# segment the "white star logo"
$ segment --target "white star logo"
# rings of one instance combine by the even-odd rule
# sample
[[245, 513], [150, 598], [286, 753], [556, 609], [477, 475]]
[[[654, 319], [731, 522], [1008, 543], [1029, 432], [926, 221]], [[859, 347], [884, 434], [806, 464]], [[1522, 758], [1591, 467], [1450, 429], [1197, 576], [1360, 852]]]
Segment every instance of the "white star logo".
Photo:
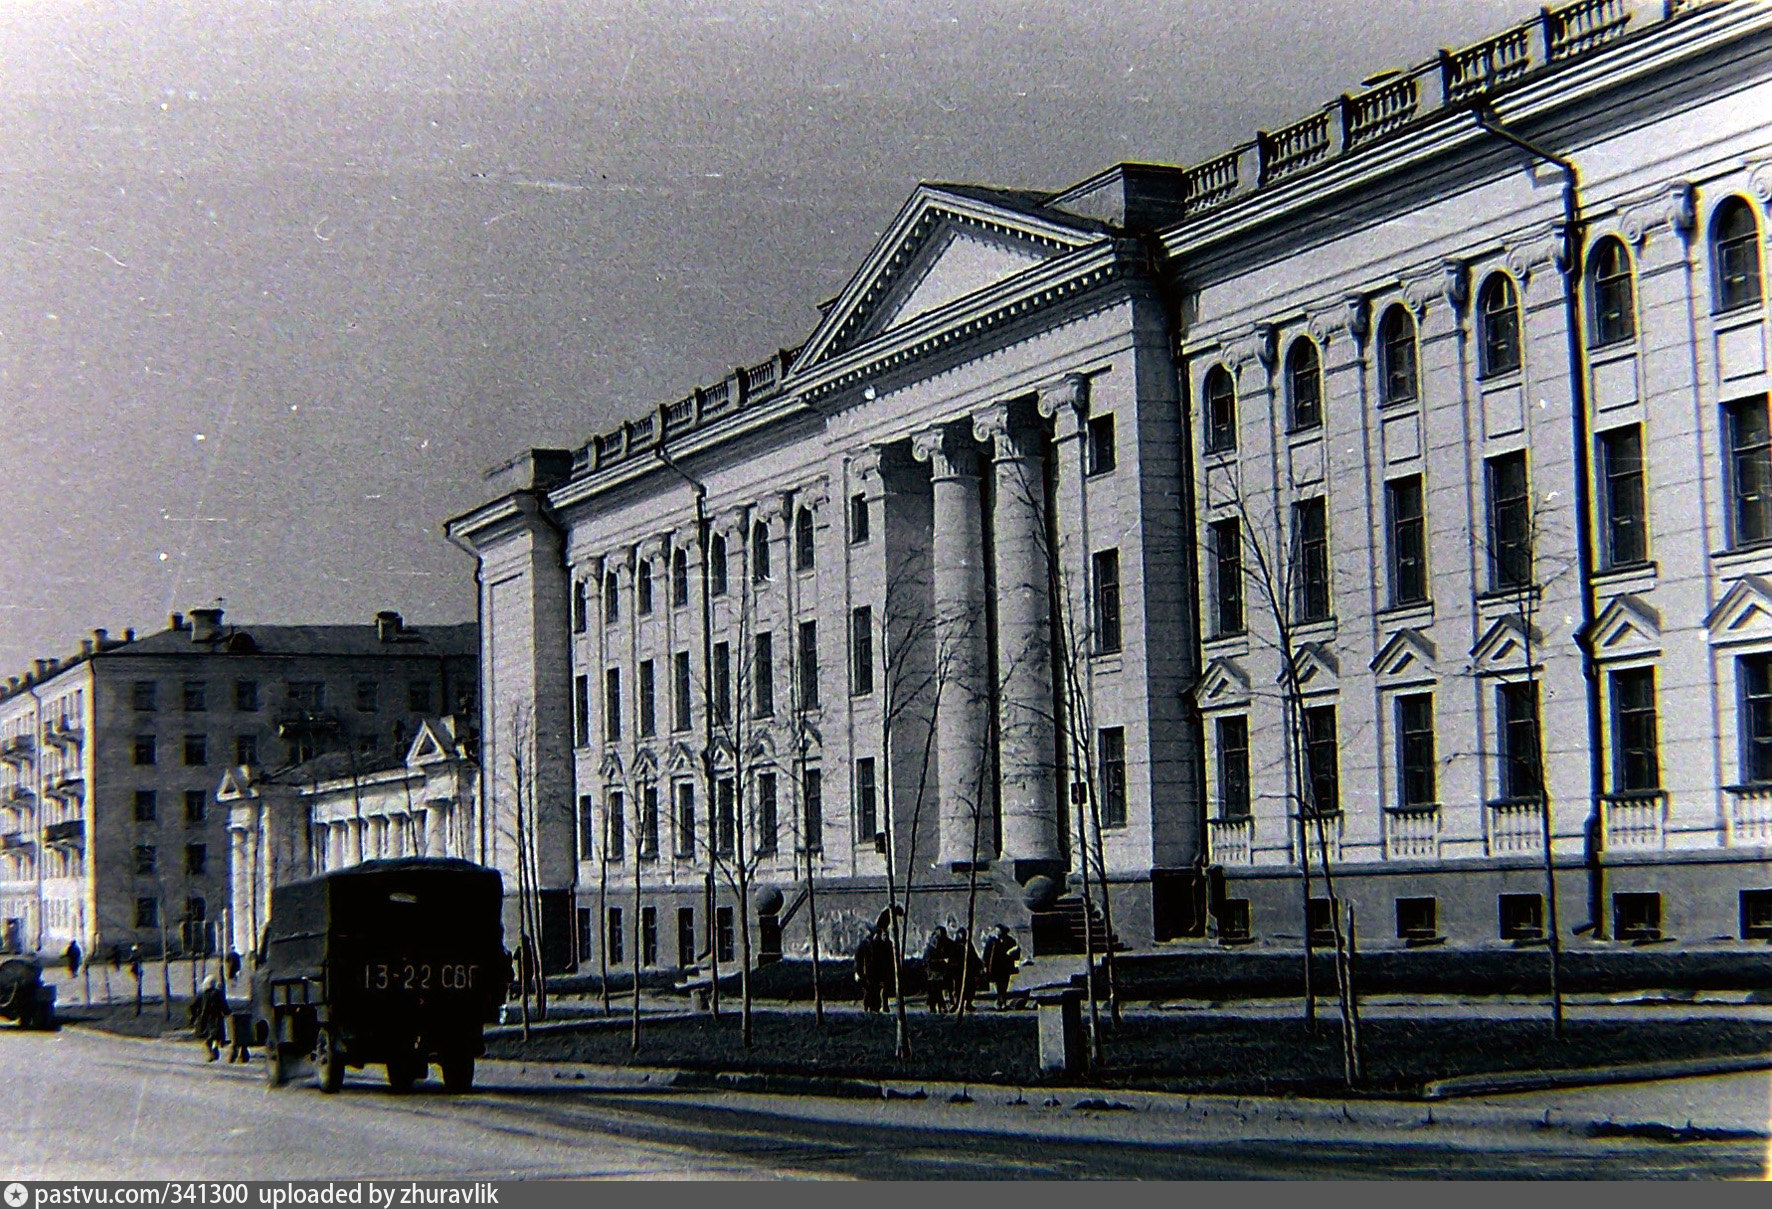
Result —
[[28, 1193], [26, 1188], [21, 1182], [10, 1182], [4, 1190], [4, 1198], [6, 1205], [14, 1209], [20, 1209], [26, 1202], [28, 1198]]

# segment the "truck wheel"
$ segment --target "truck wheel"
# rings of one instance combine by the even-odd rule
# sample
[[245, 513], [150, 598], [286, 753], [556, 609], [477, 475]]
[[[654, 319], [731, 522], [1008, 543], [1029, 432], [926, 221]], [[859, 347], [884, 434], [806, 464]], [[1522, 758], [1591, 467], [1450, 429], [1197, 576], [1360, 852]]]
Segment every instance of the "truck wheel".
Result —
[[288, 1078], [287, 1062], [282, 1044], [278, 1042], [272, 1042], [266, 1046], [266, 1072], [268, 1085], [272, 1088], [282, 1087]]
[[472, 1090], [474, 1079], [475, 1058], [468, 1055], [458, 1055], [443, 1059], [440, 1064], [445, 1092], [451, 1094], [464, 1094]]
[[342, 1087], [345, 1071], [345, 1060], [331, 1026], [323, 1026], [316, 1035], [315, 1060], [319, 1090], [324, 1094], [336, 1094]]

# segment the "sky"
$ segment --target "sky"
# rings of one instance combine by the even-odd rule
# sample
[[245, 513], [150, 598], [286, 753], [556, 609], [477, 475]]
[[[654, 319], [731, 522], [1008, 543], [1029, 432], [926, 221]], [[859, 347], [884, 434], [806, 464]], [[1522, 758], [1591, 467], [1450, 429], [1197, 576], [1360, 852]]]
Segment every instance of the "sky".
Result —
[[473, 560], [443, 539], [442, 523], [486, 498], [482, 471], [529, 446], [578, 447], [596, 430], [802, 341], [920, 179], [1057, 190], [1120, 160], [1193, 163], [1312, 110], [1376, 72], [1422, 62], [1535, 14], [1523, 0], [1155, 0], [620, 2], [75, 3], [19, 0], [0, 6], [0, 678], [75, 649], [92, 628], [158, 630], [169, 612], [220, 601], [238, 623], [362, 623], [388, 607], [421, 624], [474, 618]]

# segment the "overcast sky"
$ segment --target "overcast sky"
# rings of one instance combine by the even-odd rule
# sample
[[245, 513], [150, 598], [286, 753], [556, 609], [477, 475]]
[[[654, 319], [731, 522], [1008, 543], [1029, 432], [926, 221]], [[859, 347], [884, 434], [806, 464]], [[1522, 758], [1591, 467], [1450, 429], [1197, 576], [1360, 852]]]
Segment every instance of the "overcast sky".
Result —
[[362, 622], [384, 607], [423, 623], [473, 618], [472, 561], [441, 538], [441, 522], [482, 499], [482, 469], [527, 446], [576, 446], [612, 417], [634, 413], [800, 341], [920, 179], [1058, 189], [1121, 159], [1193, 162], [1312, 109], [1376, 71], [1422, 61], [1537, 12], [1529, 0], [925, 3], [435, 3], [205, 4], [8, 3], [0, 15], [0, 678], [72, 649], [92, 627], [160, 629], [168, 612], [221, 599], [238, 622]]

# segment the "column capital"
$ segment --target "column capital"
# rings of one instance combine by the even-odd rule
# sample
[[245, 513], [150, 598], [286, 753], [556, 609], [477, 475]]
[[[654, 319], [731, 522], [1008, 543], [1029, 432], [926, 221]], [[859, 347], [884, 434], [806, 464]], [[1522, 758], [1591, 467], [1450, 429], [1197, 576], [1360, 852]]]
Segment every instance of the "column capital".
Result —
[[911, 438], [913, 458], [931, 463], [932, 478], [976, 477], [978, 471], [976, 450], [971, 441], [970, 423], [965, 420], [935, 425], [913, 432]]
[[1083, 374], [1069, 374], [1056, 382], [1041, 386], [1038, 391], [1038, 409], [1041, 415], [1056, 422], [1062, 436], [1065, 428], [1077, 426], [1088, 412], [1090, 405], [1090, 381]]
[[848, 460], [854, 476], [872, 486], [878, 485], [881, 476], [881, 463], [883, 452], [880, 446], [871, 445], [849, 452]]

